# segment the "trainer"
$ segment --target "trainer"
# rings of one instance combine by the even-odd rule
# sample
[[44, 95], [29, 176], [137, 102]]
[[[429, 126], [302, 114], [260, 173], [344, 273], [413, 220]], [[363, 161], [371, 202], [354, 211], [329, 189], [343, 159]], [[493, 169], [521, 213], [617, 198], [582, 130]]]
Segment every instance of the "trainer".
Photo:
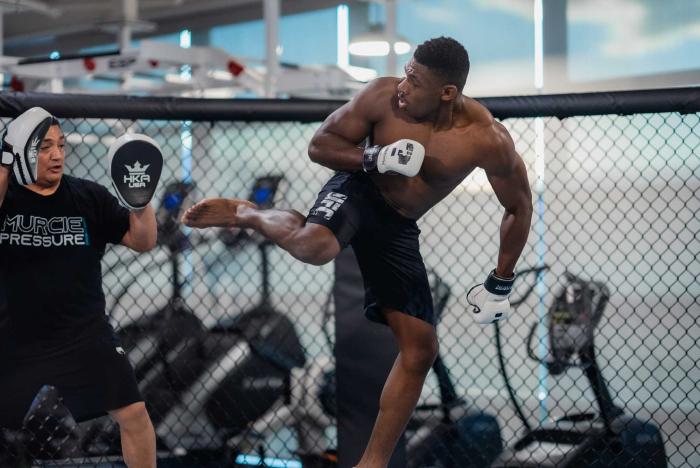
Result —
[[[300, 260], [316, 265], [331, 261], [346, 245], [353, 245], [365, 284], [365, 313], [368, 318], [388, 325], [396, 336], [400, 352], [386, 381], [380, 400], [380, 411], [358, 468], [385, 468], [418, 399], [426, 376], [436, 356], [438, 346], [434, 323], [432, 300], [426, 271], [419, 249], [419, 230], [416, 221], [447, 195], [477, 167], [482, 168], [505, 211], [500, 224], [500, 248], [494, 267], [483, 283], [469, 290], [468, 299], [477, 322], [486, 323], [506, 318], [510, 307], [508, 297], [514, 281], [514, 268], [528, 237], [532, 212], [532, 199], [525, 167], [507, 130], [478, 102], [462, 94], [469, 69], [468, 52], [455, 39], [439, 37], [419, 45], [405, 68], [404, 78], [384, 77], [373, 81], [325, 120], [310, 142], [309, 155], [313, 161], [337, 171], [321, 191], [308, 216], [292, 210], [262, 210], [243, 200], [211, 199], [201, 201], [184, 214], [184, 223], [192, 227], [235, 226], [256, 230]], [[360, 144], [368, 138], [371, 143], [362, 149]], [[470, 262], [469, 257], [457, 261]]]
[[142, 135], [127, 135], [118, 139], [110, 148], [108, 158], [119, 201], [102, 185], [64, 174], [65, 138], [58, 121], [44, 109], [36, 107], [23, 113], [9, 124], [3, 139], [0, 172], [0, 281], [4, 286], [6, 308], [0, 311], [0, 426], [20, 430], [36, 393], [45, 385], [54, 385], [77, 422], [108, 414], [119, 424], [124, 461], [131, 468], [156, 467], [154, 430], [136, 382], [133, 370], [105, 315], [105, 299], [102, 288], [101, 260], [107, 243], [122, 244], [138, 252], [151, 250], [156, 244], [156, 220], [150, 201], [160, 176], [162, 157], [156, 143]]

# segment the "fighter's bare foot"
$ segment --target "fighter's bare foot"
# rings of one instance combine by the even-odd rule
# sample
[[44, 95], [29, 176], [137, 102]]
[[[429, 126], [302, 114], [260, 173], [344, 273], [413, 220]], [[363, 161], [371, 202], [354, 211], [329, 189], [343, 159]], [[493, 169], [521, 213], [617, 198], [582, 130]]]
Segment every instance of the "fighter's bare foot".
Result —
[[228, 228], [235, 227], [246, 227], [241, 221], [239, 215], [244, 212], [250, 209], [257, 209], [256, 205], [250, 201], [237, 199], [212, 198], [203, 200], [190, 207], [182, 216], [182, 223], [190, 227], [200, 228], [213, 227], [224, 227]]

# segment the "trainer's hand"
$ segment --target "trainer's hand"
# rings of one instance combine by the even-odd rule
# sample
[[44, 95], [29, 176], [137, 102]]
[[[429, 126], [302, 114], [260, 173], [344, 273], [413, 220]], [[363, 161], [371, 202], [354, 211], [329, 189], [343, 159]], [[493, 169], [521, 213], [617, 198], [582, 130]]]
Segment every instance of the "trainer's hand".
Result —
[[125, 134], [118, 138], [110, 145], [108, 153], [108, 172], [118, 199], [122, 205], [131, 210], [141, 210], [149, 204], [157, 187], [163, 167], [163, 156], [157, 143], [148, 136], [140, 134]]
[[364, 150], [363, 163], [363, 168], [365, 172], [393, 173], [411, 177], [417, 175], [424, 159], [425, 154], [425, 150], [422, 144], [416, 141], [408, 139], [402, 139], [384, 147], [377, 145], [368, 147]]
[[472, 287], [467, 294], [467, 301], [472, 307], [473, 316], [476, 322], [480, 324], [487, 324], [506, 319], [510, 310], [510, 303], [508, 298], [513, 286], [515, 277], [507, 278], [503, 278], [496, 276], [494, 270], [488, 276], [484, 283]]

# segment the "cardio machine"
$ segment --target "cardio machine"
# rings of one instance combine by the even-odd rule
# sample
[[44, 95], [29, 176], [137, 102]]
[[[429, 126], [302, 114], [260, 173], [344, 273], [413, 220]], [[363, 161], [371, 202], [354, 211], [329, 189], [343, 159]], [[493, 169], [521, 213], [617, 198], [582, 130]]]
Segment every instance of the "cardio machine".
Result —
[[[249, 235], [244, 231], [221, 230], [217, 238], [230, 247], [249, 241], [255, 243], [261, 258], [261, 298], [257, 305], [227, 320], [221, 320], [204, 334], [200, 346], [205, 360], [197, 375], [181, 392], [177, 404], [171, 406], [155, 430], [169, 448], [187, 451], [206, 450], [225, 450], [225, 441], [244, 430], [267, 411], [277, 401], [289, 393], [290, 373], [293, 368], [303, 366], [306, 358], [299, 336], [289, 318], [270, 304], [270, 291], [268, 249], [273, 244]], [[273, 206], [283, 179], [273, 175], [256, 178], [249, 199], [263, 209]]]
[[[495, 334], [500, 370], [513, 405], [526, 430], [524, 435], [513, 446], [506, 449], [492, 464], [491, 468], [528, 468], [543, 467], [572, 468], [580, 467], [603, 468], [643, 467], [648, 468], [666, 468], [667, 464], [661, 432], [655, 424], [625, 414], [613, 401], [596, 359], [594, 340], [594, 331], [601, 318], [610, 296], [608, 289], [603, 283], [585, 280], [566, 271], [564, 276], [566, 282], [556, 295], [546, 317], [549, 334], [549, 356], [545, 359], [536, 356], [531, 346], [537, 323], [531, 327], [526, 343], [528, 357], [546, 366], [550, 375], [556, 376], [575, 366], [583, 371], [593, 392], [599, 412], [568, 414], [553, 422], [531, 427], [517, 400], [505, 368], [499, 324], [495, 321]], [[521, 277], [528, 273], [538, 274], [549, 267], [539, 267], [517, 273]], [[533, 289], [534, 284], [525, 296], [513, 302], [513, 307], [521, 304]], [[553, 444], [551, 450], [537, 450], [543, 444]]]
[[[171, 264], [171, 296], [166, 305], [154, 313], [140, 318], [117, 331], [132, 363], [156, 431], [159, 450], [179, 454], [171, 458], [173, 463], [196, 463], [214, 457], [216, 463], [224, 464], [225, 441], [247, 427], [288, 391], [290, 369], [304, 364], [304, 351], [292, 322], [270, 305], [268, 246], [257, 244], [262, 257], [262, 295], [258, 305], [208, 329], [186, 304], [183, 295], [183, 282], [179, 272], [183, 254], [190, 249], [216, 242], [240, 244], [251, 240], [244, 231], [237, 232], [233, 238], [225, 234], [212, 238], [198, 240], [184, 234], [179, 222], [182, 213], [190, 205], [194, 186], [191, 182], [175, 181], [167, 185], [157, 212], [159, 245], [169, 252], [167, 261]], [[261, 206], [271, 206], [282, 177], [266, 176], [255, 180], [249, 199]], [[115, 426], [96, 427], [88, 450], [94, 454], [116, 451]], [[127, 284], [117, 296], [115, 306], [128, 289], [133, 282]], [[159, 267], [161, 263], [154, 262], [140, 273]], [[159, 461], [169, 463], [170, 459], [159, 457]]]

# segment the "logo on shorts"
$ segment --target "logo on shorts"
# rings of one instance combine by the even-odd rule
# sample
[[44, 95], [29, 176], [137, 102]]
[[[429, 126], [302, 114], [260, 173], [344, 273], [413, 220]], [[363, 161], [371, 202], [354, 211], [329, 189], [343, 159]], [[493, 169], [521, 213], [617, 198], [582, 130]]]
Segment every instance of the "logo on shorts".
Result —
[[115, 349], [117, 353], [121, 355], [125, 355], [126, 354], [123, 348], [121, 347], [116, 347]]
[[150, 164], [142, 166], [140, 162], [136, 161], [134, 165], [130, 166], [125, 164], [128, 174], [124, 176], [124, 183], [128, 185], [129, 188], [140, 188], [145, 187], [148, 182], [150, 182], [150, 176], [146, 172]]
[[347, 198], [347, 195], [334, 192], [329, 192], [320, 203], [321, 206], [316, 207], [311, 211], [311, 215], [320, 216], [329, 221], [335, 213], [337, 211]]

